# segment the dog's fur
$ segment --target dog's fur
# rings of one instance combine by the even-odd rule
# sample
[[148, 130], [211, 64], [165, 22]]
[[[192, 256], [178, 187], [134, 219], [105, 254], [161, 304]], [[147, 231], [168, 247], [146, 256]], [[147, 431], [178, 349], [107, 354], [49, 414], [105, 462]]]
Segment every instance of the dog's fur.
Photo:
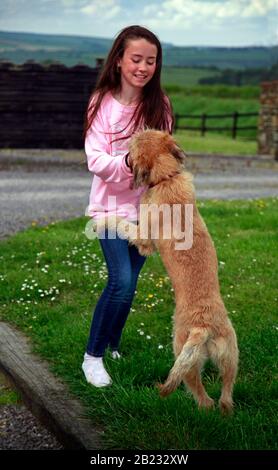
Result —
[[[193, 246], [187, 250], [175, 250], [175, 238], [163, 239], [161, 226], [159, 226], [159, 239], [140, 239], [140, 224], [136, 228], [136, 238], [129, 241], [137, 246], [141, 255], [150, 255], [154, 250], [158, 250], [172, 282], [175, 293], [174, 336], [173, 347], [176, 361], [165, 383], [158, 385], [162, 397], [166, 396], [175, 390], [183, 380], [193, 394], [200, 407], [211, 408], [215, 402], [207, 394], [201, 381], [201, 369], [208, 357], [218, 366], [223, 384], [219, 405], [222, 412], [231, 412], [233, 407], [232, 392], [237, 372], [238, 356], [237, 338], [220, 295], [218, 276], [218, 264], [216, 252], [212, 240], [196, 206], [192, 176], [184, 170], [183, 162], [185, 156], [172, 137], [168, 133], [149, 129], [135, 135], [130, 141], [130, 161], [134, 176], [134, 188], [145, 184], [148, 188], [141, 198], [141, 204], [170, 204], [193, 204]], [[163, 224], [159, 215], [155, 220], [149, 220], [153, 223]]]

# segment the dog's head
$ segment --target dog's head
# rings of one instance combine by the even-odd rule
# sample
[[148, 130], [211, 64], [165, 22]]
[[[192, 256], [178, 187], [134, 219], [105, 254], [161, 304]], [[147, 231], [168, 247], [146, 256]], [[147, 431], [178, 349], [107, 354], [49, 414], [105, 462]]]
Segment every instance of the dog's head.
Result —
[[137, 188], [140, 186], [150, 186], [155, 185], [161, 181], [171, 177], [182, 170], [182, 166], [184, 162], [185, 157], [184, 153], [177, 144], [174, 139], [168, 132], [149, 129], [136, 133], [132, 138], [129, 145], [130, 161], [134, 177], [133, 184], [133, 188]]

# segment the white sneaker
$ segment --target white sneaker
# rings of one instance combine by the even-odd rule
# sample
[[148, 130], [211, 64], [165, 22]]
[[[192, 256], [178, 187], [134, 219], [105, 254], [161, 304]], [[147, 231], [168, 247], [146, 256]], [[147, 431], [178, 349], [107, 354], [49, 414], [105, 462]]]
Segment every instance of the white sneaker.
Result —
[[87, 382], [97, 387], [104, 387], [113, 383], [111, 378], [105, 369], [103, 362], [103, 357], [96, 357], [89, 355], [86, 352], [84, 355], [84, 360], [82, 364], [82, 369], [85, 375]]
[[112, 358], [115, 359], [120, 359], [122, 357], [120, 353], [117, 351], [112, 351], [111, 354]]

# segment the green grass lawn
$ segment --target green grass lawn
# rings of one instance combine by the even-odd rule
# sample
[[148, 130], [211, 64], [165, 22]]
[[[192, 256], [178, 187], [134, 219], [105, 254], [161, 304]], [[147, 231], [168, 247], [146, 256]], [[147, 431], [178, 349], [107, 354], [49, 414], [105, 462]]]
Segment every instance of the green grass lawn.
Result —
[[[140, 276], [136, 297], [123, 334], [121, 349], [123, 356], [119, 362], [106, 356], [106, 365], [113, 379], [113, 386], [103, 389], [95, 389], [84, 381], [81, 364], [87, 341], [93, 308], [106, 282], [107, 276], [106, 267], [97, 240], [89, 241], [84, 234], [86, 218], [51, 224], [44, 228], [35, 226], [1, 243], [0, 314], [1, 319], [14, 324], [32, 338], [35, 352], [48, 360], [53, 372], [64, 379], [72, 391], [82, 400], [94, 422], [106, 428], [103, 437], [104, 447], [123, 449], [277, 449], [276, 417], [277, 381], [275, 384], [278, 327], [277, 316], [277, 245], [278, 199], [271, 198], [263, 200], [222, 202], [214, 200], [199, 203], [200, 210], [214, 239], [218, 254], [221, 291], [238, 336], [240, 355], [239, 373], [234, 392], [235, 411], [232, 417], [221, 417], [219, 410], [199, 411], [193, 399], [182, 386], [167, 399], [160, 398], [154, 384], [165, 379], [173, 363], [171, 318], [174, 310], [173, 292], [164, 268], [157, 254], [148, 259]], [[220, 383], [216, 369], [209, 363], [204, 370], [204, 381], [209, 394], [217, 400], [220, 394]]]
[[238, 155], [244, 156], [245, 155], [256, 155], [258, 146], [256, 140], [248, 140], [241, 137], [234, 139], [226, 135], [209, 132], [204, 136], [200, 136], [200, 132], [179, 130], [174, 135], [174, 136], [185, 152], [191, 152], [207, 154]]

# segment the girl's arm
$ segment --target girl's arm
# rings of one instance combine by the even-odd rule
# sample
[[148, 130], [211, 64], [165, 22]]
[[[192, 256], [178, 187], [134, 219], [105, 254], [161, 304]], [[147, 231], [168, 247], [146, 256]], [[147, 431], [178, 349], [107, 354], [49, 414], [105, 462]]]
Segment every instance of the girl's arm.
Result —
[[85, 140], [85, 152], [87, 156], [88, 168], [91, 172], [100, 177], [104, 181], [108, 183], [111, 182], [116, 183], [133, 177], [132, 173], [125, 160], [126, 154], [112, 157], [109, 153], [109, 145], [107, 136], [110, 135], [104, 133], [110, 130], [105, 128], [99, 112], [98, 112], [90, 128], [87, 133]]

